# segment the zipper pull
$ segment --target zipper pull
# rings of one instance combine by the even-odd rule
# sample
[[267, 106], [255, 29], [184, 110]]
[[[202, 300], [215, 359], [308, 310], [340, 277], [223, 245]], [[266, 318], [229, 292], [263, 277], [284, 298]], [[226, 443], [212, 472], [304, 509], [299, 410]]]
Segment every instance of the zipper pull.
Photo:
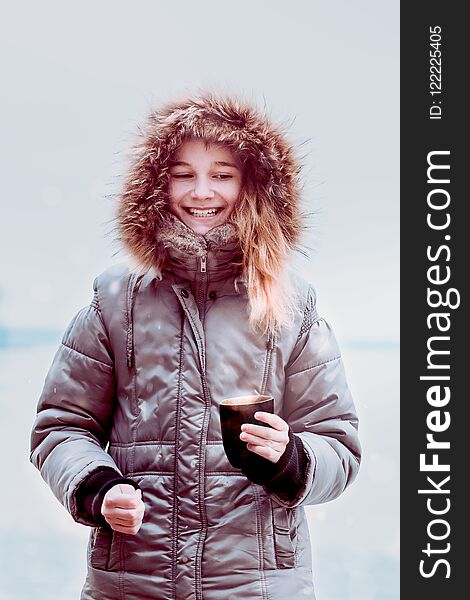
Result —
[[207, 272], [206, 271], [207, 260], [207, 256], [205, 255], [201, 257], [201, 262], [200, 271], [203, 273]]

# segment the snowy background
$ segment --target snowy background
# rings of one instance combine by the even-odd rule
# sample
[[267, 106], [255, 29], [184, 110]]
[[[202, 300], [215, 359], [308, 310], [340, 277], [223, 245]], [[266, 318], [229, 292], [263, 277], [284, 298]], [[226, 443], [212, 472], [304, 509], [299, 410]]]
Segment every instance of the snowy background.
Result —
[[306, 206], [315, 212], [307, 245], [311, 248], [310, 259], [298, 259], [298, 266], [318, 290], [320, 312], [332, 323], [343, 350], [350, 383], [359, 410], [365, 457], [358, 480], [341, 498], [329, 504], [308, 508], [318, 600], [385, 600], [398, 598], [399, 556], [398, 302], [399, 296], [398, 113], [399, 3], [390, 1], [323, 2], [303, 0], [229, 3], [207, 0], [171, 4], [146, 0], [67, 3], [45, 0], [40, 3], [20, 0], [3, 11], [0, 40], [3, 91], [0, 100], [2, 187], [2, 217], [0, 223], [0, 449], [9, 466], [0, 497], [0, 565], [0, 600], [35, 598], [39, 600], [78, 598], [84, 575], [87, 529], [72, 522], [28, 461], [29, 434], [43, 381], [62, 331], [76, 311], [90, 301], [93, 278], [110, 264], [121, 261], [111, 233], [114, 203], [130, 140], [152, 105], [200, 86], [235, 92], [270, 108], [273, 119], [289, 123], [294, 144], [303, 144]]

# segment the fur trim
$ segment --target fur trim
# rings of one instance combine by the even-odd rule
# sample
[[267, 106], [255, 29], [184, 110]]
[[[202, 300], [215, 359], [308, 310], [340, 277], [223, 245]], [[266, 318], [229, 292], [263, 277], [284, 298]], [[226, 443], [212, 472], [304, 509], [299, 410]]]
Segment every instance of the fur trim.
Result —
[[[291, 147], [281, 129], [272, 125], [267, 117], [242, 101], [212, 94], [206, 94], [166, 105], [150, 114], [146, 127], [141, 130], [140, 142], [135, 146], [133, 161], [120, 198], [117, 219], [121, 242], [143, 267], [162, 267], [161, 247], [167, 247], [168, 242], [162, 234], [168, 216], [167, 189], [168, 172], [171, 158], [184, 139], [194, 137], [227, 144], [243, 163], [245, 178], [260, 210], [252, 207], [261, 217], [245, 235], [251, 234], [254, 245], [263, 240], [276, 264], [284, 264], [286, 251], [296, 248], [302, 229], [302, 217], [299, 204], [299, 178], [300, 166]], [[198, 253], [195, 238], [190, 242], [188, 237], [188, 246]], [[244, 263], [245, 272], [255, 266]], [[279, 232], [276, 237], [267, 235], [271, 231]], [[245, 211], [246, 203], [241, 203], [241, 211]], [[247, 261], [252, 260], [243, 249]], [[238, 223], [245, 216], [238, 214]]]
[[206, 254], [211, 243], [218, 247], [222, 247], [238, 239], [236, 228], [232, 223], [225, 223], [210, 230], [205, 236], [195, 233], [192, 229], [187, 226], [177, 217], [171, 213], [167, 213], [162, 217], [161, 226], [157, 232], [157, 247], [160, 247], [163, 251], [171, 253], [171, 249], [173, 248], [193, 256], [203, 257]]

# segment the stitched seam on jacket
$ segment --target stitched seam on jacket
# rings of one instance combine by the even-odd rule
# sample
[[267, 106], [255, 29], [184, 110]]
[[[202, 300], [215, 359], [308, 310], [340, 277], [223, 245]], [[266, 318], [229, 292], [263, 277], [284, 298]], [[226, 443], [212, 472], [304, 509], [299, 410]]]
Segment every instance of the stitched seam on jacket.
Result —
[[[120, 600], [126, 600], [125, 590], [124, 585], [124, 572], [122, 569], [119, 573], [118, 578], [118, 587], [120, 596]], [[121, 548], [122, 550], [122, 546], [121, 544]]]
[[[136, 447], [137, 426], [136, 421], [139, 415], [137, 385], [137, 370], [135, 357], [133, 354], [133, 321], [132, 306], [133, 294], [137, 277], [130, 274], [126, 292], [126, 314], [127, 318], [126, 341], [126, 357], [128, 365], [131, 370], [132, 392], [132, 399], [131, 410], [134, 416], [133, 422], [131, 427], [132, 435], [132, 443], [130, 447], [129, 470], [133, 473], [135, 461]], [[126, 600], [125, 581], [125, 564], [124, 537], [121, 535], [119, 548], [120, 558], [119, 588], [119, 592], [122, 600]], [[129, 332], [131, 337], [131, 360], [129, 363]], [[130, 304], [129, 301], [129, 292], [130, 294]]]
[[[165, 476], [173, 476], [175, 475], [174, 471], [164, 471], [146, 470], [144, 471], [130, 471], [126, 473], [127, 477], [132, 477], [137, 476], [141, 477], [158, 475]], [[206, 471], [205, 474], [206, 477], [210, 476], [212, 477], [219, 476], [223, 476], [246, 477], [238, 472], [224, 471]]]
[[139, 405], [137, 387], [137, 373], [136, 358], [134, 354], [134, 338], [133, 302], [138, 290], [139, 279], [136, 274], [131, 274], [128, 280], [126, 294], [126, 315], [127, 319], [126, 340], [126, 356], [128, 367], [131, 371], [132, 389], [132, 399], [131, 410], [135, 418], [134, 418], [131, 429], [132, 435], [132, 443], [129, 462], [130, 470], [133, 473], [135, 463], [137, 428], [137, 421], [139, 417]]
[[90, 307], [94, 308], [98, 313], [99, 311], [99, 305], [98, 294], [97, 290], [94, 290], [94, 294], [92, 300], [90, 304]]
[[312, 325], [320, 319], [316, 309], [316, 304], [312, 288], [308, 288], [307, 300], [306, 305], [304, 309], [304, 314], [303, 318], [297, 339], [298, 342], [304, 333], [308, 332]]
[[136, 362], [134, 358], [131, 374], [132, 380], [132, 404], [131, 409], [134, 415], [132, 426], [132, 444], [130, 447], [129, 469], [132, 473], [134, 470], [135, 459], [136, 445], [136, 440], [137, 430], [136, 421], [138, 417], [138, 405], [137, 382], [137, 370], [135, 362]]
[[182, 312], [180, 335], [179, 372], [178, 376], [177, 395], [175, 422], [175, 437], [174, 466], [173, 473], [174, 477], [173, 488], [173, 505], [171, 541], [171, 573], [172, 579], [171, 583], [172, 589], [172, 598], [177, 599], [176, 587], [177, 565], [178, 522], [178, 465], [179, 439], [180, 418], [181, 406], [182, 382], [182, 377], [184, 358], [184, 332], [185, 314], [183, 310]]
[[200, 437], [198, 459], [199, 457], [198, 472], [198, 496], [199, 512], [201, 523], [201, 529], [198, 540], [196, 549], [195, 566], [195, 576], [194, 585], [196, 600], [202, 600], [202, 554], [205, 538], [207, 534], [207, 516], [205, 512], [205, 453], [204, 436], [207, 435], [208, 423], [208, 417], [210, 417], [210, 396], [208, 392], [207, 383], [205, 379], [205, 360], [204, 339], [200, 334], [196, 324], [189, 310], [187, 310], [186, 314], [196, 338], [201, 370], [200, 372], [205, 402], [203, 421], [203, 425]]
[[205, 401], [203, 424], [201, 431], [199, 450], [198, 496], [199, 508], [202, 528], [199, 537], [196, 552], [196, 568], [195, 572], [196, 586], [196, 598], [202, 600], [202, 553], [205, 540], [207, 533], [207, 518], [205, 502], [205, 484], [206, 480], [205, 473], [205, 459], [206, 453], [204, 441], [204, 437], [207, 435], [210, 416], [211, 400], [205, 377], [204, 368], [201, 372], [201, 379]]
[[133, 366], [133, 334], [132, 307], [132, 300], [133, 286], [136, 276], [134, 273], [131, 273], [128, 279], [126, 290], [126, 357], [129, 369]]
[[110, 369], [113, 370], [114, 368], [113, 366], [103, 362], [88, 355], [82, 352], [63, 342], [61, 342], [62, 345], [67, 348], [78, 354]]
[[[174, 441], [153, 440], [136, 440], [135, 445], [141, 445], [146, 446], [144, 445], [172, 446], [176, 445]], [[135, 442], [110, 442], [109, 448], [129, 448], [133, 446]]]
[[268, 596], [266, 578], [264, 570], [264, 547], [262, 535], [262, 531], [261, 510], [259, 504], [259, 494], [255, 484], [251, 483], [254, 501], [256, 516], [256, 533], [258, 545], [259, 559], [259, 579], [261, 588], [262, 598], [264, 600], [269, 600]]
[[174, 476], [174, 472], [172, 471], [155, 471], [148, 470], [144, 471], [131, 471], [126, 474], [127, 477], [131, 478], [135, 476], [143, 477], [150, 476]]
[[294, 568], [298, 568], [300, 566], [299, 547], [299, 528], [300, 516], [298, 513], [297, 506], [292, 509], [292, 513], [294, 521], [295, 533], [294, 558]]
[[205, 357], [203, 343], [204, 340], [200, 334], [196, 324], [188, 309], [187, 316], [191, 324], [196, 337], [197, 346], [200, 351], [201, 369], [205, 371]]
[[106, 333], [106, 335], [109, 341], [109, 333], [108, 328], [104, 320], [102, 312], [100, 306], [99, 296], [100, 296], [97, 283], [97, 279], [96, 281], [95, 279], [94, 286], [96, 282], [96, 289], [94, 288], [94, 295], [90, 306], [92, 306], [96, 311]]
[[277, 569], [281, 568], [279, 566], [280, 561], [279, 561], [277, 544], [276, 541], [275, 520], [274, 516], [274, 512], [271, 499], [270, 500], [270, 505], [271, 515], [273, 534], [273, 543], [275, 559], [276, 567]]
[[316, 312], [312, 314], [311, 314], [304, 318], [298, 335], [297, 342], [298, 342], [303, 335], [308, 332], [315, 323], [316, 323], [323, 319]]
[[126, 331], [126, 356], [128, 368], [132, 368], [135, 359], [134, 354], [134, 334], [133, 311], [138, 291], [145, 275], [145, 272], [138, 275], [134, 273], [129, 276], [127, 288], [126, 299], [127, 328]]
[[337, 356], [317, 364], [296, 372], [287, 374], [287, 377], [291, 377], [296, 375], [301, 374], [306, 372], [320, 367], [327, 364], [338, 360], [341, 359], [341, 355], [337, 355]]
[[236, 476], [245, 478], [245, 477], [242, 473], [229, 471], [206, 471], [206, 477], [225, 476]]

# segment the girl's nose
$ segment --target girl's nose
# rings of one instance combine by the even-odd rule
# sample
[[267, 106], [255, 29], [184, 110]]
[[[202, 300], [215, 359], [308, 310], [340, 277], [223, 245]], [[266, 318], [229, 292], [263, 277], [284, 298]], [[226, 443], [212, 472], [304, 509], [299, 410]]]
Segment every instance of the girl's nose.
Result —
[[214, 192], [211, 188], [210, 181], [206, 178], [200, 177], [195, 179], [194, 187], [191, 193], [191, 197], [194, 199], [205, 199], [214, 197]]

